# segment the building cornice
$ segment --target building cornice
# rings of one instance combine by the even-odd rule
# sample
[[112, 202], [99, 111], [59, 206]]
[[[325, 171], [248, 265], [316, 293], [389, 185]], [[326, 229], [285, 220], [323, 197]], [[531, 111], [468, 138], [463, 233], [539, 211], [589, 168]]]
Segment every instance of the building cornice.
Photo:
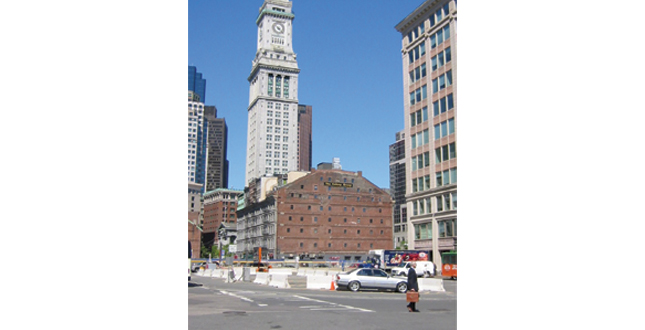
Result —
[[281, 18], [286, 18], [291, 20], [295, 19], [295, 15], [292, 13], [282, 12], [269, 9], [263, 9], [259, 14], [257, 19], [256, 20], [256, 25], [258, 25], [261, 20], [265, 15], [270, 16]]
[[419, 19], [426, 16], [430, 9], [441, 2], [440, 0], [428, 0], [422, 4], [409, 15], [399, 23], [395, 27], [396, 30], [403, 34], [404, 34], [407, 29], [411, 26], [416, 24]]
[[260, 63], [256, 65], [255, 65], [252, 70], [247, 80], [251, 82], [253, 78], [257, 73], [258, 69], [266, 69], [279, 72], [290, 73], [294, 73], [298, 74], [301, 70], [298, 68], [292, 68], [281, 66]]

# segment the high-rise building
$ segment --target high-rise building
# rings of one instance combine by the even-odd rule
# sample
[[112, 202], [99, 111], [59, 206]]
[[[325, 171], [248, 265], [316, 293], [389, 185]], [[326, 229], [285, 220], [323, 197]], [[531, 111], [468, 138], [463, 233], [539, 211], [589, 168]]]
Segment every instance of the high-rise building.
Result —
[[199, 101], [205, 104], [206, 94], [205, 96], [206, 84], [206, 80], [202, 78], [202, 74], [198, 72], [195, 66], [188, 66], [188, 90], [193, 92], [199, 96]]
[[406, 172], [406, 198], [409, 228], [408, 235], [409, 248], [432, 250], [431, 259], [441, 267], [441, 252], [455, 250], [457, 246], [457, 63], [457, 9], [455, 0], [427, 0], [394, 27], [402, 34], [402, 60], [406, 76], [404, 80], [405, 102], [405, 161], [408, 165]]
[[389, 145], [390, 179], [390, 189], [392, 198], [394, 202], [393, 209], [393, 248], [400, 247], [404, 248], [404, 244], [407, 243], [407, 207], [405, 198], [406, 190], [405, 132], [401, 131], [396, 133], [396, 143]]
[[207, 131], [206, 170], [205, 187], [205, 191], [212, 191], [219, 188], [228, 188], [228, 176], [229, 164], [227, 158], [227, 134], [228, 134], [226, 122], [224, 118], [217, 118], [217, 110], [215, 106], [205, 106], [204, 114]]
[[202, 189], [203, 187], [205, 170], [205, 155], [206, 151], [205, 147], [206, 143], [204, 125], [204, 103], [199, 101], [200, 100], [199, 96], [192, 91], [188, 91], [188, 182], [202, 184]]
[[276, 173], [285, 173], [298, 169], [298, 78], [299, 70], [292, 44], [293, 20], [295, 16], [292, 12], [292, 5], [291, 1], [275, 0], [265, 0], [259, 11], [256, 23], [258, 28], [257, 41], [257, 50], [248, 79], [250, 86], [250, 93], [248, 111], [248, 129], [245, 185], [255, 178]]
[[302, 105], [298, 105], [298, 171], [309, 171], [312, 167], [312, 106], [308, 105]]

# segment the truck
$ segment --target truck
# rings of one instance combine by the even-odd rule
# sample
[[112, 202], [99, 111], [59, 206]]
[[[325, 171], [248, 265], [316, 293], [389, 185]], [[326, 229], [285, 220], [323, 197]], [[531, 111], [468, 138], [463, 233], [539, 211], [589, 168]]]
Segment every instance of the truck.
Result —
[[377, 249], [375, 250], [369, 250], [368, 259], [375, 259], [378, 264], [378, 268], [382, 269], [389, 273], [393, 267], [399, 266], [399, 264], [411, 261], [430, 261], [430, 250], [393, 250]]

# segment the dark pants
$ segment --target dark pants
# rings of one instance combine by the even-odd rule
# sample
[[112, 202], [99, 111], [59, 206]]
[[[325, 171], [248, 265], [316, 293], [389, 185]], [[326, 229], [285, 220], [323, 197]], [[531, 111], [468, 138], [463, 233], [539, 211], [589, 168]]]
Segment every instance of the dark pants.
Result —
[[416, 310], [416, 304], [415, 302], [411, 302], [405, 307], [411, 308], [413, 311]]

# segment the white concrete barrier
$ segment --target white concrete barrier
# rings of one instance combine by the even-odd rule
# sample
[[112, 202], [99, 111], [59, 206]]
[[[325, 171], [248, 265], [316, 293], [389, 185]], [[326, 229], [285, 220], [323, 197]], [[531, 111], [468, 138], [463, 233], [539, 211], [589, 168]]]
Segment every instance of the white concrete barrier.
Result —
[[313, 269], [305, 269], [305, 276], [306, 276], [313, 275], [311, 276], [315, 275], [315, 270]]
[[258, 272], [257, 273], [257, 268], [255, 267], [250, 267], [250, 274], [253, 275], [257, 274]]
[[204, 275], [205, 270], [204, 269], [200, 267], [196, 274], [194, 275], [200, 276], [204, 276]]
[[321, 289], [330, 290], [332, 285], [333, 277], [328, 275], [307, 275], [306, 278], [307, 278], [306, 287], [308, 289]]
[[305, 271], [305, 269], [301, 268], [299, 269], [298, 270], [298, 271], [296, 275], [299, 276], [306, 276]]
[[322, 269], [318, 269], [314, 271], [314, 275], [316, 276], [320, 276], [327, 275], [327, 270]]
[[290, 286], [288, 282], [288, 274], [270, 274], [270, 281], [268, 285], [273, 287], [280, 288], [290, 288]]
[[264, 285], [268, 285], [269, 281], [270, 281], [269, 274], [265, 272], [258, 272], [255, 279], [253, 282], [254, 283]]
[[287, 275], [291, 275], [293, 274], [293, 270], [289, 268], [272, 268], [270, 269], [269, 270], [269, 274], [278, 274]]
[[418, 278], [419, 291], [438, 291], [442, 292], [446, 290], [445, 289], [443, 285], [443, 279], [431, 278]]

